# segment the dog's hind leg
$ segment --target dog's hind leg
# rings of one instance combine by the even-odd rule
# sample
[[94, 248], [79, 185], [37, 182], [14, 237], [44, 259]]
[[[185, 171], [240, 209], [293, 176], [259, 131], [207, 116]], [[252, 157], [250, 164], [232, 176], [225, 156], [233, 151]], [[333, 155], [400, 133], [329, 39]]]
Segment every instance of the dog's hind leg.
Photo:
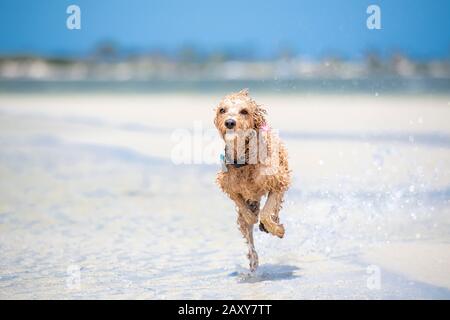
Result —
[[266, 203], [260, 213], [260, 229], [263, 231], [269, 232], [273, 235], [283, 238], [285, 231], [283, 225], [279, 223], [279, 212], [281, 209], [283, 198], [283, 192], [273, 192], [273, 191], [269, 193]]
[[238, 209], [238, 220], [237, 220], [239, 228], [247, 243], [249, 252], [248, 251], [249, 266], [251, 271], [253, 272], [257, 269], [258, 265], [258, 257], [257, 253], [255, 249], [253, 235], [253, 224], [249, 224], [244, 217], [242, 213]]

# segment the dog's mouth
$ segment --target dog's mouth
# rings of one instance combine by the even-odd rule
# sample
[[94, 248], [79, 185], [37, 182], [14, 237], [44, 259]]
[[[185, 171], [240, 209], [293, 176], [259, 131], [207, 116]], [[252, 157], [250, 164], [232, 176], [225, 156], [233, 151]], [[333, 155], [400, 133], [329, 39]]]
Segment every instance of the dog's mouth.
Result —
[[235, 130], [226, 129], [223, 133], [224, 140], [228, 141], [229, 140], [236, 140], [239, 136], [238, 132]]

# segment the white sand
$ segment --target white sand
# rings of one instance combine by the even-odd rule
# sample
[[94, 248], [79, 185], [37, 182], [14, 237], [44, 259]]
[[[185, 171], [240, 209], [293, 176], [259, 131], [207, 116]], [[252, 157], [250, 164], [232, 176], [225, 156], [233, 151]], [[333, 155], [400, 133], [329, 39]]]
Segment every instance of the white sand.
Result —
[[[448, 245], [450, 238], [450, 97], [416, 96], [409, 97], [339, 96], [278, 96], [256, 95], [257, 101], [268, 106], [271, 127], [279, 129], [289, 151], [294, 177], [281, 217], [287, 231], [285, 239], [279, 240], [257, 231], [256, 244], [262, 266], [257, 276], [246, 277], [245, 246], [236, 227], [232, 203], [214, 186], [215, 164], [174, 165], [170, 159], [174, 144], [171, 135], [177, 129], [193, 130], [195, 123], [212, 130], [213, 107], [220, 97], [196, 95], [128, 95], [123, 96], [85, 95], [76, 96], [56, 95], [1, 95], [0, 104], [0, 298], [345, 298], [450, 298]], [[367, 266], [378, 265], [382, 272], [381, 288], [375, 291], [367, 287]], [[70, 268], [80, 268], [80, 288], [68, 285]], [[209, 145], [205, 138], [200, 147]]]
[[364, 258], [368, 261], [390, 271], [402, 274], [409, 278], [436, 286], [443, 287], [450, 289], [450, 244], [446, 243], [429, 243], [413, 242], [411, 243], [396, 243], [383, 245], [380, 247], [372, 248], [365, 253]]

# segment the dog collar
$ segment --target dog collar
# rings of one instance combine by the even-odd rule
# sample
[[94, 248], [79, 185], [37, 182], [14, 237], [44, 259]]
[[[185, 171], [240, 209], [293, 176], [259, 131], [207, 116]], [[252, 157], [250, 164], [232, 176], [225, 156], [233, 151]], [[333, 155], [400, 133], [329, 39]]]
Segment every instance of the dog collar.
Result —
[[221, 154], [220, 157], [222, 163], [222, 167], [226, 173], [227, 170], [225, 170], [228, 166], [232, 166], [235, 168], [240, 168], [245, 166], [249, 164], [244, 160], [245, 161], [243, 163], [238, 163], [243, 161], [237, 161], [237, 159], [233, 159], [233, 162], [229, 157], [226, 149], [225, 147], [224, 154]]
[[240, 168], [249, 164], [245, 163], [241, 163], [243, 164], [235, 163], [231, 163], [233, 164], [228, 164], [226, 165], [231, 165], [235, 167], [236, 168]]

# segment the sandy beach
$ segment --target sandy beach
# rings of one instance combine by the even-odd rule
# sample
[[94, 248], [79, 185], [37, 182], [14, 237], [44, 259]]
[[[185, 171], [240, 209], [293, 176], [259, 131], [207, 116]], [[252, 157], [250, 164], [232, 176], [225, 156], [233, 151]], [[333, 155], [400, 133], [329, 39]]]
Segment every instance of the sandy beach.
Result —
[[[0, 299], [198, 299], [450, 299], [450, 96], [414, 95], [268, 95], [254, 94], [256, 100], [267, 107], [269, 121], [286, 143], [293, 172], [293, 182], [280, 217], [286, 228], [286, 238], [278, 239], [256, 230], [255, 240], [261, 266], [254, 276], [248, 274], [245, 244], [237, 228], [233, 205], [214, 183], [219, 166], [220, 140], [214, 134], [213, 109], [221, 96], [192, 94], [118, 95], [84, 94], [34, 95], [2, 94], [0, 101]], [[174, 132], [202, 133], [197, 148], [202, 151], [200, 160], [177, 164], [173, 162]], [[219, 148], [208, 149], [215, 142]]]

